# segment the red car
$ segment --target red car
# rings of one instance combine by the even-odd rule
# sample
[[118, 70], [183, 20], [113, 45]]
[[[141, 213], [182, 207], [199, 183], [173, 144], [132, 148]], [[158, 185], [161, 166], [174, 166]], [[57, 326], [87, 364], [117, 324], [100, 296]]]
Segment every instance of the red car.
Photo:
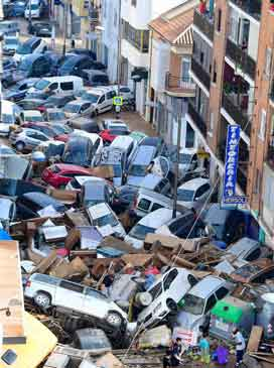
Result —
[[48, 167], [44, 170], [42, 174], [42, 178], [46, 183], [51, 185], [56, 188], [61, 188], [66, 186], [70, 181], [75, 176], [81, 175], [86, 176], [92, 175], [90, 170], [84, 168], [80, 166], [68, 164], [55, 164], [49, 167]]
[[118, 136], [126, 135], [130, 134], [130, 133], [128, 129], [123, 127], [124, 126], [119, 127], [110, 129], [106, 129], [100, 132], [99, 134], [102, 139], [103, 139], [104, 143], [112, 143], [114, 139]]
[[47, 135], [49, 137], [59, 141], [66, 142], [69, 138], [68, 134], [63, 134], [65, 133], [59, 134], [59, 132], [54, 127], [47, 123], [41, 122], [26, 122], [21, 125], [22, 127], [29, 128], [40, 131]]

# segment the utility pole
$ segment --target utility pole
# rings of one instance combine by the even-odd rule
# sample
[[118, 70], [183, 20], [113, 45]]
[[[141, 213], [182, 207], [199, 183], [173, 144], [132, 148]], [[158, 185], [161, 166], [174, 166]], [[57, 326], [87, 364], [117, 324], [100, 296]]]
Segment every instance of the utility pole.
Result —
[[117, 69], [117, 75], [118, 93], [118, 97], [120, 94], [121, 74], [121, 51], [122, 33], [122, 21], [121, 12], [122, 4], [122, 0], [117, 0], [119, 1], [118, 16], [118, 50]]
[[181, 139], [181, 130], [182, 126], [181, 117], [181, 113], [178, 113], [178, 109], [176, 114], [177, 118], [177, 125], [178, 123], [177, 130], [177, 143], [175, 169], [174, 188], [174, 194], [173, 209], [172, 218], [176, 218], [177, 206], [177, 189], [178, 185], [179, 167], [180, 145]]
[[64, 11], [63, 28], [63, 56], [65, 56], [66, 52], [66, 48], [67, 34], [68, 22], [67, 18], [68, 16], [69, 4], [68, 0], [67, 0], [64, 7]]
[[31, 6], [32, 0], [29, 0], [29, 12], [28, 17], [29, 27], [29, 31], [31, 31], [32, 21]]

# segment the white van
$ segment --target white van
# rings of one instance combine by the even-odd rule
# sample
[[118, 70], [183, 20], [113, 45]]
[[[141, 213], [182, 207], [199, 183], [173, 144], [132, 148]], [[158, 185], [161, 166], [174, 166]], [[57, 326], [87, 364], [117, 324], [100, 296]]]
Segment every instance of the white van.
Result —
[[35, 85], [28, 90], [28, 93], [42, 93], [53, 92], [56, 94], [69, 95], [73, 94], [77, 92], [83, 88], [83, 82], [82, 78], [75, 76], [58, 76], [54, 77], [49, 77], [40, 79]]
[[88, 101], [92, 103], [94, 108], [93, 116], [109, 111], [113, 108], [113, 98], [116, 94], [113, 88], [111, 87], [99, 87], [97, 88], [93, 88], [88, 90], [82, 94], [80, 98], [84, 101]]
[[8, 136], [10, 131], [10, 127], [15, 124], [16, 124], [20, 125], [22, 122], [21, 117], [20, 115], [22, 110], [21, 110], [19, 106], [12, 102], [10, 101], [4, 100], [1, 102], [2, 116], [2, 121], [0, 124], [0, 135], [3, 136]]
[[29, 0], [26, 6], [24, 15], [26, 19], [29, 19], [29, 16], [31, 16], [31, 18], [40, 18], [42, 11], [43, 5], [42, 1], [38, 0]]
[[170, 198], [162, 194], [155, 192], [151, 190], [142, 188], [143, 189], [140, 189], [137, 197], [136, 202], [135, 212], [138, 217], [141, 218], [154, 211], [159, 209], [160, 208], [165, 208], [172, 209], [173, 207], [173, 200]]
[[157, 229], [169, 222], [172, 218], [172, 213], [173, 213], [172, 209], [161, 208], [144, 217], [134, 226], [124, 240], [135, 248], [138, 249], [142, 249], [144, 245], [144, 241], [147, 234], [151, 233], [155, 233]]
[[113, 141], [109, 147], [110, 150], [119, 150], [125, 153], [127, 162], [127, 167], [131, 161], [137, 147], [137, 142], [132, 138], [128, 136], [117, 136]]

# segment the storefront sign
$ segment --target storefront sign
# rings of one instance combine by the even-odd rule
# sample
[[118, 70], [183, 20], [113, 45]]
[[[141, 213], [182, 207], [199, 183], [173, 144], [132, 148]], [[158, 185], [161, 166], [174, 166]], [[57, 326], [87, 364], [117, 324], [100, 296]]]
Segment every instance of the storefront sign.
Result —
[[227, 134], [226, 157], [225, 167], [224, 182], [224, 192], [223, 196], [225, 201], [230, 198], [235, 197], [237, 179], [238, 157], [239, 146], [240, 136], [240, 131], [241, 129], [239, 125], [229, 125]]

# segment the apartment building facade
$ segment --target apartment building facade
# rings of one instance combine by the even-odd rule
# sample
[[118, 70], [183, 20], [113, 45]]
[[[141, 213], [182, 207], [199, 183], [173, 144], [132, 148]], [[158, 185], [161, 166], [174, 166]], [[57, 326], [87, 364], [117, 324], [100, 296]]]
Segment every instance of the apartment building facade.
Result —
[[[247, 198], [249, 207], [265, 231], [271, 238], [274, 234], [273, 228], [274, 220], [274, 195], [270, 201], [272, 187], [270, 183], [272, 179], [272, 171], [268, 159], [271, 155], [271, 149], [273, 128], [271, 95], [272, 91], [271, 77], [273, 73], [272, 51], [274, 44], [274, 23], [273, 0], [260, 1], [236, 0], [211, 0], [206, 3], [202, 2], [194, 12], [193, 36], [194, 44], [191, 71], [191, 75], [196, 84], [196, 96], [189, 104], [187, 119], [197, 133], [205, 149], [209, 152], [211, 157], [210, 166], [211, 180], [219, 180], [219, 191], [221, 197], [223, 185], [222, 180], [224, 171], [227, 126], [237, 124], [241, 125], [241, 137], [239, 147], [239, 161], [237, 173], [237, 192]], [[264, 216], [271, 222], [272, 230], [265, 221]]]
[[160, 15], [168, 10], [173, 8], [182, 3], [182, 0], [149, 0], [121, 0], [122, 33], [121, 52], [122, 56], [121, 63], [121, 79], [123, 83], [132, 87], [136, 93], [136, 109], [141, 115], [145, 115], [146, 109], [146, 99], [148, 86], [149, 60], [149, 46], [150, 41], [149, 28], [149, 23]]
[[194, 0], [190, 0], [162, 14], [149, 24], [151, 41], [150, 46], [150, 71], [148, 87], [148, 100], [151, 101], [151, 106], [148, 110], [146, 119], [153, 123], [156, 129], [157, 133], [163, 137], [167, 143], [173, 144], [177, 144], [178, 124], [181, 125], [180, 147], [185, 148], [196, 148], [197, 144], [194, 131], [185, 119], [187, 108], [188, 99], [195, 97], [195, 85], [189, 76], [193, 43], [192, 28], [194, 10], [200, 1]]

